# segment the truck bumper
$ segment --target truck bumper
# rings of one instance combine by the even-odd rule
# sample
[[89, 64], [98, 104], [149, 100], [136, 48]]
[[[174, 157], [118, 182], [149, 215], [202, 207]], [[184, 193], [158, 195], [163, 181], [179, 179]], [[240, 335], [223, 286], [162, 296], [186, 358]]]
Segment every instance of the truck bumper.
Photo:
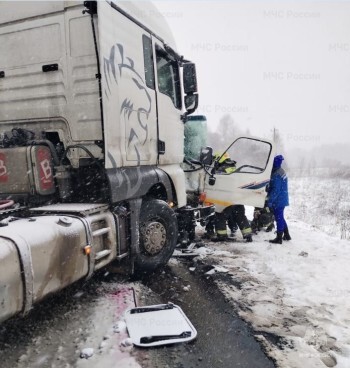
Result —
[[182, 218], [184, 218], [186, 222], [190, 220], [190, 221], [201, 222], [201, 223], [207, 221], [209, 217], [213, 216], [215, 213], [215, 206], [213, 205], [210, 205], [201, 207], [196, 207], [194, 208], [189, 206], [181, 208], [177, 210], [178, 218], [182, 220]]

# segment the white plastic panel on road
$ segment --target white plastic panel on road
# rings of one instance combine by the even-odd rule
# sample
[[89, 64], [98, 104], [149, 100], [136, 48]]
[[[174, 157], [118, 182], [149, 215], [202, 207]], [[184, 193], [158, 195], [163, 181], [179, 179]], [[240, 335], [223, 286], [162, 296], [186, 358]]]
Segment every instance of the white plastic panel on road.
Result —
[[170, 344], [189, 341], [195, 339], [197, 335], [197, 331], [184, 313], [181, 308], [171, 303], [165, 304], [134, 308], [127, 310], [125, 314], [125, 319], [129, 335], [134, 345], [147, 347]]

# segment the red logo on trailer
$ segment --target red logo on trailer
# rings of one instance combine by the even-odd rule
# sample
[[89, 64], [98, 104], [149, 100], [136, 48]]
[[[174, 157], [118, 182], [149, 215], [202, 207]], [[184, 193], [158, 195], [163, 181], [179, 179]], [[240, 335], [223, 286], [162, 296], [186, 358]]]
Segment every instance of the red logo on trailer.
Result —
[[4, 153], [0, 153], [0, 182], [7, 182], [8, 180], [8, 173], [6, 165], [6, 155]]
[[39, 171], [40, 189], [46, 191], [46, 190], [50, 190], [52, 189], [54, 185], [53, 174], [51, 164], [51, 158], [52, 160], [51, 154], [48, 148], [44, 147], [40, 147], [37, 151], [36, 153], [36, 157], [39, 169]]

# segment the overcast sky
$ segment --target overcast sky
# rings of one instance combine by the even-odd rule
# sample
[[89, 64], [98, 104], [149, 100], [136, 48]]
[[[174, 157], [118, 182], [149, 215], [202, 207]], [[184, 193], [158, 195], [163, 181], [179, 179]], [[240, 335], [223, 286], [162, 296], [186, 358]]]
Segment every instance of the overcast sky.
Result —
[[215, 127], [222, 116], [226, 113], [230, 113], [241, 128], [249, 127], [251, 132], [259, 136], [271, 137], [273, 127], [278, 128], [287, 148], [305, 148], [326, 143], [350, 143], [350, 2], [317, 2], [213, 1], [153, 1], [160, 11], [165, 16], [173, 31], [179, 52], [196, 63], [199, 84], [200, 106], [197, 112], [205, 114], [211, 127]]

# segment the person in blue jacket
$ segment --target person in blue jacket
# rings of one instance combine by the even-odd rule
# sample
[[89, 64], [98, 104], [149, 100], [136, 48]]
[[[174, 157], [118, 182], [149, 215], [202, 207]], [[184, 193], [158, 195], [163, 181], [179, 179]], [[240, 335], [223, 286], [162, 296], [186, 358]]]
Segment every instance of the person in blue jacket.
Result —
[[267, 203], [268, 207], [272, 209], [277, 225], [277, 237], [269, 242], [273, 243], [282, 244], [283, 240], [291, 240], [287, 224], [284, 217], [284, 211], [285, 207], [289, 205], [288, 186], [288, 179], [285, 171], [281, 166], [284, 159], [283, 155], [279, 155], [274, 158], [272, 173], [271, 178], [268, 189], [268, 196]]

